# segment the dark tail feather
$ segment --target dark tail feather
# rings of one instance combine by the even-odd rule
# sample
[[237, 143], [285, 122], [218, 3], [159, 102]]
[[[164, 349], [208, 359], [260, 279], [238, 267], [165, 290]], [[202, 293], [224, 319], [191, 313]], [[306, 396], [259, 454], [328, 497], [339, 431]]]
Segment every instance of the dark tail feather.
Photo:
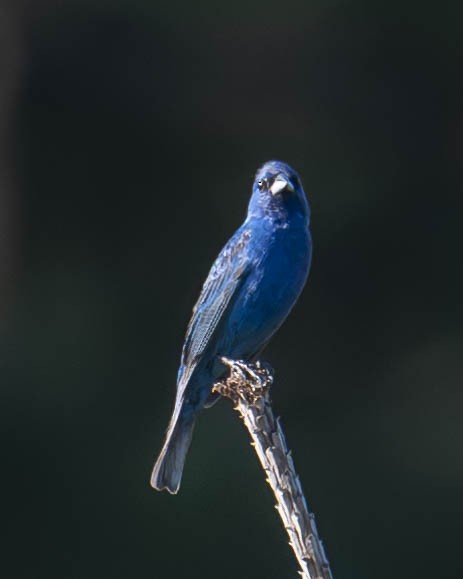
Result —
[[194, 419], [192, 416], [184, 417], [181, 412], [177, 417], [174, 414], [173, 421], [169, 427], [163, 447], [154, 467], [151, 477], [151, 486], [155, 489], [160, 491], [165, 489], [172, 494], [177, 494], [180, 484], [186, 455], [190, 445], [194, 426]]

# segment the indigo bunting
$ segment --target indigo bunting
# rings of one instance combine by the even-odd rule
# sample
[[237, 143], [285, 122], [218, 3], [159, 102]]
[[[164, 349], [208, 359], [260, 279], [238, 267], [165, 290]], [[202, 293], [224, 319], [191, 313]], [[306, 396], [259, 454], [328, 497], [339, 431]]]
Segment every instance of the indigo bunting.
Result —
[[162, 450], [153, 470], [150, 484], [157, 490], [165, 489], [174, 495], [179, 489], [185, 458], [190, 445], [195, 419], [200, 410], [211, 406], [219, 396], [211, 391], [212, 385], [228, 372], [221, 360], [222, 356], [236, 360], [254, 361], [286, 318], [303, 289], [310, 269], [312, 246], [309, 228], [310, 214], [309, 204], [297, 173], [285, 163], [271, 160], [261, 167], [256, 175], [245, 221], [220, 252], [204, 284], [187, 329], [177, 380], [177, 391], [175, 405]]

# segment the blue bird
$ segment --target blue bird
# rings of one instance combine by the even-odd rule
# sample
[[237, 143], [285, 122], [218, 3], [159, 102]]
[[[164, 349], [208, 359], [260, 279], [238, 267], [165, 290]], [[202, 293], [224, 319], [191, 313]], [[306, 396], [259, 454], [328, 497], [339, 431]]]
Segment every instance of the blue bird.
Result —
[[299, 296], [306, 282], [311, 264], [312, 244], [309, 228], [310, 214], [309, 204], [297, 173], [284, 162], [270, 161], [263, 165], [256, 174], [246, 219], [219, 254], [204, 284], [187, 329], [177, 381], [176, 401], [164, 444], [151, 476], [151, 486], [175, 494], [179, 489], [185, 458], [190, 445], [195, 420], [199, 411], [212, 405], [219, 395], [211, 393], [212, 385], [225, 375], [228, 370], [221, 361], [222, 356], [236, 360], [254, 361], [286, 318]]

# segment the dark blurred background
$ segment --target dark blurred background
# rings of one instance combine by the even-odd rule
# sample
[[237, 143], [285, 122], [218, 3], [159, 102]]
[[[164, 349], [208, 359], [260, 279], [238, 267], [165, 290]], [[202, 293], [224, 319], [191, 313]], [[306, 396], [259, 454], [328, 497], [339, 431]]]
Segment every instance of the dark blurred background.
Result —
[[463, 390], [461, 225], [463, 140], [461, 11], [457, 2], [288, 1], [180, 2], [137, 0], [3, 0], [0, 8], [0, 260], [2, 484], [4, 545], [1, 576], [8, 579], [247, 578], [296, 578], [296, 567], [244, 428], [225, 400], [203, 415], [197, 427], [180, 494], [175, 498], [150, 490], [148, 480], [170, 413], [183, 334], [194, 302], [214, 256], [244, 217], [254, 172], [266, 159], [281, 158], [298, 169], [311, 203], [314, 258], [309, 285], [290, 318], [265, 354], [278, 373], [273, 397], [336, 578], [462, 577], [461, 549], [463, 534]]

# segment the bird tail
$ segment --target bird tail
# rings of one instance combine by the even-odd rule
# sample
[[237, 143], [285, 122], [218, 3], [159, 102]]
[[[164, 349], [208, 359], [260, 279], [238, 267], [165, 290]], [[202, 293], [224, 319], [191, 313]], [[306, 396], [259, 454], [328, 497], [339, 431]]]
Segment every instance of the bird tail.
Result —
[[160, 491], [165, 489], [172, 494], [177, 494], [180, 484], [185, 460], [191, 441], [195, 420], [192, 412], [187, 414], [181, 411], [174, 414], [168, 429], [163, 447], [153, 469], [150, 483], [153, 488]]

